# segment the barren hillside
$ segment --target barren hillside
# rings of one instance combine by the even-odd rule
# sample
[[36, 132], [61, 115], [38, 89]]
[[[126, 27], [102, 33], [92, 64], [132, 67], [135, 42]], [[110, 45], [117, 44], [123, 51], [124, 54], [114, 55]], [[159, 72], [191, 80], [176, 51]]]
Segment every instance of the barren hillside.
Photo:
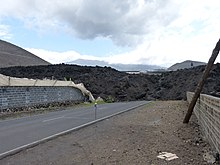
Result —
[[182, 63], [177, 63], [168, 68], [168, 70], [173, 71], [179, 70], [180, 69], [191, 68], [196, 67], [202, 65], [206, 65], [206, 63], [197, 61], [185, 60], [187, 61], [180, 62]]
[[17, 46], [12, 44], [5, 41], [0, 40], [0, 67], [3, 68], [1, 67], [19, 66], [26, 66], [43, 65], [48, 65], [50, 64], [46, 61], [25, 50]]

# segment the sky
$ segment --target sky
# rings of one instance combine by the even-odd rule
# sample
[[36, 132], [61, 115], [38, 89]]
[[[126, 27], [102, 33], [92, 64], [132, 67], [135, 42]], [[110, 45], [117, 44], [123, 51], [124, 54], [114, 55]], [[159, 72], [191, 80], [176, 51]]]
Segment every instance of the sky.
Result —
[[[78, 59], [101, 60], [111, 63], [136, 64], [144, 64], [159, 65], [164, 67], [168, 67], [172, 64], [186, 60], [191, 60], [207, 62], [217, 41], [220, 39], [220, 10], [220, 0], [214, 0], [139, 0], [41, 0], [2, 0], [0, 7], [0, 39], [10, 42], [23, 48], [48, 61], [53, 64], [69, 62]], [[220, 58], [217, 58], [216, 62], [220, 62]]]

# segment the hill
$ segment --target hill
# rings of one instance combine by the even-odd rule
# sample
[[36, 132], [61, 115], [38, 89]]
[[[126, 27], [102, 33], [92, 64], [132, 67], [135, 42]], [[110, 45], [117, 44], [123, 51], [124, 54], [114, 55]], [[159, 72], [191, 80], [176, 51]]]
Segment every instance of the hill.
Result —
[[50, 63], [25, 50], [15, 45], [5, 41], [1, 40], [0, 41], [0, 68], [6, 67], [17, 66], [27, 66], [44, 65], [49, 65]]
[[169, 71], [175, 71], [179, 69], [191, 68], [194, 67], [202, 65], [206, 65], [206, 63], [197, 61], [186, 60], [186, 61], [179, 63], [177, 63], [168, 68]]
[[[109, 67], [94, 67], [60, 64], [59, 65], [37, 66], [19, 67], [1, 68], [0, 73], [8, 76], [19, 77], [34, 78], [43, 79], [43, 78], [63, 80], [64, 78], [73, 80], [76, 83], [84, 83], [85, 87], [92, 92], [92, 93], [96, 99], [99, 96], [107, 100], [123, 101], [140, 100], [179, 100], [186, 99], [186, 91], [194, 91], [199, 80], [204, 70], [205, 66], [200, 66], [192, 68], [162, 73], [161, 75], [146, 75], [148, 74], [131, 75], [124, 72], [120, 72], [116, 70]], [[215, 64], [204, 86], [203, 93], [216, 95], [216, 94], [220, 93], [220, 64]]]
[[84, 66], [93, 66], [110, 67], [115, 69], [119, 71], [150, 71], [159, 69], [163, 69], [162, 67], [154, 65], [138, 64], [119, 64], [121, 63], [115, 64], [111, 64], [105, 61], [93, 60], [78, 59], [67, 63], [68, 64], [74, 64]]

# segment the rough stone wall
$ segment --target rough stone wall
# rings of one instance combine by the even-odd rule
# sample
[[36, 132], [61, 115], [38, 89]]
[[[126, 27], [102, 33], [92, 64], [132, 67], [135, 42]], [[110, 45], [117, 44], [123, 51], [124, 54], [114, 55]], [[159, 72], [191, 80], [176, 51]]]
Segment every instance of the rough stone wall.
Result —
[[[196, 105], [194, 109], [194, 112], [204, 132], [204, 134], [207, 139], [210, 143], [215, 149], [219, 154], [220, 152], [220, 98], [214, 97], [209, 95], [201, 94], [199, 99], [197, 101]], [[187, 98], [188, 102], [190, 102], [193, 96], [193, 93], [191, 92], [187, 92]]]
[[72, 101], [83, 101], [84, 97], [82, 93], [79, 89], [71, 87], [34, 87], [36, 86], [29, 87], [1, 86], [0, 89], [0, 111], [5, 109], [12, 108], [19, 108], [33, 106], [38, 105], [43, 105], [58, 102], [63, 103], [61, 102]]

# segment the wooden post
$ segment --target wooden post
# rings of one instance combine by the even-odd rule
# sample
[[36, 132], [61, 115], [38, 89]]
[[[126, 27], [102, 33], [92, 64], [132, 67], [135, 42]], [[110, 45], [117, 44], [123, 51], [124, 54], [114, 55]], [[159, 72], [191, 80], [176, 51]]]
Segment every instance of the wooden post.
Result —
[[220, 38], [216, 45], [209, 60], [203, 73], [203, 75], [197, 86], [193, 97], [189, 105], [187, 114], [186, 115], [183, 121], [183, 123], [188, 123], [192, 114], [194, 108], [198, 98], [199, 97], [205, 82], [205, 80], [206, 80], [213, 65], [219, 53], [220, 49]]

